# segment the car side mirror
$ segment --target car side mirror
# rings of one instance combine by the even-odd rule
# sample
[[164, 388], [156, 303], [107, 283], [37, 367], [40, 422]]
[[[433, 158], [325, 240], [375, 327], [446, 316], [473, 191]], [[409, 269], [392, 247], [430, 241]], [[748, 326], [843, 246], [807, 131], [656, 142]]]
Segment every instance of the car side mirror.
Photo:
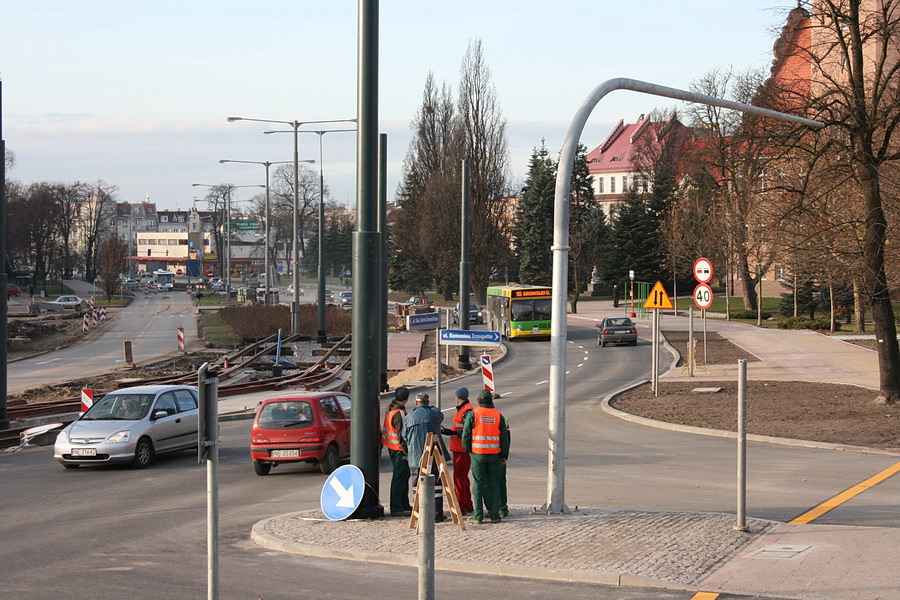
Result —
[[151, 420], [157, 420], [163, 418], [164, 418], [169, 415], [168, 414], [165, 410], [157, 410], [152, 416]]

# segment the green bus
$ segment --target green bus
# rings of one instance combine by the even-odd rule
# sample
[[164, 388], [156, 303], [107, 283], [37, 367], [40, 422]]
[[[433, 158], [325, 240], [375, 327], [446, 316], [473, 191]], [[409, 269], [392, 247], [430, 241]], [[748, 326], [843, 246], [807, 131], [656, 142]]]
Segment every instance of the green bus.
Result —
[[551, 333], [552, 291], [550, 287], [518, 284], [514, 285], [494, 286], [487, 288], [487, 306], [496, 321], [495, 327], [506, 339], [529, 338], [549, 338]]

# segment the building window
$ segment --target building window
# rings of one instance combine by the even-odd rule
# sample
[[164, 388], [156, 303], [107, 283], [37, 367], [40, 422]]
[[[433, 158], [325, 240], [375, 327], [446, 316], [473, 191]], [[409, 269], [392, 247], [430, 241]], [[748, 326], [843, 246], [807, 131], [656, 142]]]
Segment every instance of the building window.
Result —
[[610, 193], [614, 194], [616, 193], [615, 178], [613, 175], [610, 179]]
[[622, 179], [622, 191], [623, 193], [627, 193], [628, 189], [628, 176], [623, 174]]
[[599, 176], [598, 181], [598, 194], [603, 194], [604, 192], [604, 178]]
[[161, 223], [167, 223], [168, 221], [168, 215], [160, 215], [159, 218]]

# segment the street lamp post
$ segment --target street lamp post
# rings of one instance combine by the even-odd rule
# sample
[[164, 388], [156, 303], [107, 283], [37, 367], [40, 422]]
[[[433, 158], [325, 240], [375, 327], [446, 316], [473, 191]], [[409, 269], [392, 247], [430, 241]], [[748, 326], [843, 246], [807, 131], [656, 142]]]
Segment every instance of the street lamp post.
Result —
[[218, 163], [235, 163], [260, 164], [265, 167], [266, 178], [265, 189], [264, 224], [265, 229], [264, 238], [264, 246], [265, 244], [264, 257], [265, 287], [264, 302], [266, 306], [270, 306], [270, 298], [269, 289], [271, 281], [269, 263], [270, 237], [270, 192], [269, 185], [270, 181], [269, 172], [269, 167], [274, 164], [286, 164], [292, 161], [255, 161], [220, 159]]
[[299, 249], [298, 245], [299, 231], [299, 217], [298, 176], [299, 150], [298, 137], [299, 127], [304, 124], [316, 124], [321, 123], [344, 122], [349, 120], [292, 121], [236, 117], [227, 117], [227, 122], [246, 121], [282, 124], [292, 127], [294, 141], [293, 160], [293, 216], [292, 267], [293, 289], [291, 308], [291, 333], [299, 333]]
[[218, 185], [210, 184], [194, 183], [191, 187], [225, 187], [227, 191], [224, 208], [224, 219], [225, 253], [224, 270], [226, 271], [224, 280], [226, 291], [226, 302], [230, 304], [231, 298], [231, 284], [230, 245], [231, 232], [230, 225], [230, 210], [231, 196], [234, 189], [239, 188], [261, 188], [266, 186], [257, 184], [236, 186], [231, 184], [222, 184]]

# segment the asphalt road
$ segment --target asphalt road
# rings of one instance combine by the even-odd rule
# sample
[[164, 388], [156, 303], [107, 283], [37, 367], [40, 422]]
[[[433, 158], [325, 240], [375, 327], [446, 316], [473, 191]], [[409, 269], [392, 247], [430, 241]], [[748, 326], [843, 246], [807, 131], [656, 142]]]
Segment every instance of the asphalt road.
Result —
[[[146, 470], [115, 467], [66, 471], [52, 460], [50, 448], [32, 448], [0, 457], [0, 559], [4, 572], [0, 596], [35, 598], [203, 598], [206, 593], [206, 472], [191, 453], [163, 458]], [[659, 430], [622, 422], [599, 411], [599, 400], [608, 392], [648, 376], [649, 345], [598, 349], [593, 328], [570, 325], [567, 358], [566, 501], [569, 506], [733, 512], [735, 493], [735, 449], [732, 441]], [[317, 507], [325, 476], [310, 466], [281, 467], [265, 478], [254, 475], [248, 453], [249, 421], [222, 423], [220, 458], [220, 598], [414, 598], [417, 576], [414, 569], [312, 559], [265, 550], [248, 541], [250, 526], [265, 517]], [[786, 521], [894, 463], [894, 458], [762, 444], [749, 444], [748, 516]], [[495, 366], [496, 387], [503, 395], [496, 406], [510, 418], [513, 443], [509, 467], [510, 503], [540, 507], [547, 498], [546, 438], [549, 347], [546, 342], [510, 343], [509, 359]], [[437, 573], [438, 597], [472, 598], [520, 596], [524, 598], [691, 598], [692, 593], [564, 584]], [[817, 523], [899, 526], [895, 499], [900, 496], [900, 482], [892, 478], [821, 517]], [[386, 500], [390, 469], [386, 455], [381, 461], [381, 495]], [[459, 385], [480, 388], [480, 374], [451, 384], [445, 398]], [[452, 418], [451, 401], [444, 401], [448, 421]]]

